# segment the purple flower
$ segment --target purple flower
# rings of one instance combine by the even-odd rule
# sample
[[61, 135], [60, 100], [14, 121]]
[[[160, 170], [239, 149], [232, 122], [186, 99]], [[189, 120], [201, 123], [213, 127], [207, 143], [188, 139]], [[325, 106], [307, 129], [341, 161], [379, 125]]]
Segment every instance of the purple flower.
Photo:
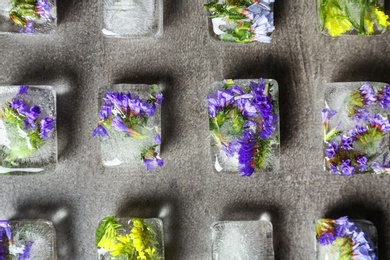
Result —
[[225, 90], [219, 90], [216, 92], [212, 94], [208, 95], [207, 99], [208, 101], [208, 108], [210, 117], [212, 118], [216, 117], [217, 112], [222, 110], [226, 107], [233, 104], [234, 102], [234, 96], [232, 91], [227, 89]]
[[48, 115], [45, 118], [41, 119], [40, 124], [39, 122], [40, 131], [39, 136], [44, 139], [46, 139], [50, 137], [50, 133], [54, 130], [55, 127], [54, 124], [56, 120], [51, 118], [50, 119]]
[[7, 237], [9, 241], [12, 241], [12, 234], [10, 225], [8, 220], [0, 220], [0, 228], [3, 228], [5, 230]]
[[35, 105], [31, 107], [29, 112], [26, 113], [26, 118], [27, 118], [31, 121], [35, 121], [39, 116], [41, 112], [41, 110], [39, 106], [38, 106]]
[[20, 253], [18, 256], [18, 260], [26, 260], [30, 259], [30, 254], [31, 248], [33, 244], [33, 241], [28, 241], [26, 245], [25, 246], [23, 253]]
[[383, 88], [379, 93], [377, 97], [377, 101], [380, 106], [387, 110], [390, 109], [390, 85], [387, 85], [383, 87]]
[[154, 116], [156, 108], [156, 103], [149, 104], [148, 102], [144, 101], [140, 101], [139, 106], [140, 107], [141, 117], [145, 116], [143, 115]]
[[341, 139], [341, 145], [344, 151], [354, 150], [353, 149], [352, 145], [353, 143], [353, 139], [349, 137], [343, 136]]
[[18, 94], [16, 95], [22, 95], [27, 94], [29, 87], [30, 86], [19, 86]]
[[380, 173], [387, 172], [389, 171], [390, 165], [390, 161], [386, 163], [386, 161], [387, 155], [384, 155], [382, 160], [382, 164], [378, 163], [377, 161], [373, 161], [371, 168], [376, 170], [380, 172]]
[[324, 123], [328, 121], [336, 114], [337, 114], [337, 111], [328, 109], [329, 108], [326, 108], [322, 109], [322, 122]]
[[376, 96], [373, 89], [372, 85], [369, 83], [365, 83], [364, 85], [360, 87], [359, 92], [360, 90], [360, 95], [363, 97], [364, 101], [364, 105], [368, 106], [372, 104], [371, 103], [376, 101]]
[[98, 126], [94, 129], [93, 134], [92, 132], [93, 137], [97, 137], [98, 136], [102, 138], [104, 138], [108, 136], [108, 132], [107, 131], [103, 126], [100, 125]]
[[141, 110], [141, 105], [145, 106], [143, 108], [145, 111], [146, 109], [147, 108], [145, 104], [141, 104], [143, 103], [138, 99], [131, 99], [130, 101], [129, 99], [128, 106], [131, 110], [133, 114], [138, 115], [140, 114]]
[[351, 160], [349, 159], [345, 160], [342, 160], [342, 165], [340, 167], [341, 175], [344, 176], [353, 176], [354, 174], [354, 169], [355, 171], [354, 167], [351, 166]]
[[338, 169], [336, 165], [332, 164], [331, 165], [331, 169], [334, 175], [338, 174]]
[[335, 236], [341, 238], [346, 235], [345, 226], [343, 225], [338, 225], [334, 230]]
[[241, 176], [250, 176], [253, 174], [254, 170], [254, 151], [257, 144], [251, 132], [245, 130], [241, 137], [238, 141], [241, 146], [240, 147], [238, 152], [239, 168]]
[[345, 225], [349, 223], [348, 221], [348, 217], [346, 216], [342, 217], [341, 217], [335, 220], [334, 222], [338, 225]]
[[34, 23], [33, 21], [27, 21], [26, 25], [18, 32], [30, 34], [35, 32]]
[[[29, 110], [25, 109], [29, 107], [26, 105], [27, 106], [22, 106], [23, 110], [22, 112], [19, 108], [19, 113], [21, 113], [25, 115], [25, 119], [23, 121], [23, 125], [24, 129], [28, 130], [32, 129], [36, 129], [35, 121], [39, 116], [41, 112], [41, 110], [39, 106], [32, 106]], [[28, 111], [25, 111], [26, 110]]]
[[164, 165], [164, 161], [159, 157], [158, 153], [154, 152], [153, 154], [153, 158], [152, 159], [146, 158], [143, 159], [146, 170], [152, 170], [158, 167], [160, 167]]
[[278, 122], [278, 118], [277, 114], [273, 113], [274, 108], [272, 98], [270, 94], [265, 94], [266, 90], [267, 84], [260, 78], [258, 83], [252, 82], [251, 83], [252, 90], [255, 95], [252, 100], [253, 104], [260, 113], [263, 120], [262, 132], [260, 133], [260, 137], [264, 140], [269, 138], [273, 133], [275, 131], [277, 122]]
[[114, 106], [116, 108], [121, 111], [121, 109], [123, 106], [124, 101], [126, 104], [128, 99], [128, 97], [127, 96], [122, 94], [123, 93], [108, 91], [103, 98], [103, 100], [111, 102]]
[[156, 103], [158, 103], [156, 104], [161, 105], [163, 100], [163, 94], [161, 93], [154, 93], [152, 94], [153, 96], [156, 100], [155, 104]]
[[353, 119], [355, 122], [359, 122], [360, 120], [364, 121], [368, 119], [369, 119], [370, 115], [369, 111], [363, 108], [358, 108], [355, 112], [354, 116], [353, 114]]
[[107, 119], [111, 114], [112, 112], [112, 106], [110, 104], [106, 103], [104, 103], [100, 112], [99, 113], [99, 117], [103, 120]]
[[48, 0], [37, 0], [35, 3], [35, 11], [40, 17], [40, 19], [50, 19], [52, 16], [50, 12], [50, 5], [48, 2]]
[[275, 30], [274, 24], [274, 20], [273, 13], [269, 7], [263, 3], [254, 3], [247, 8], [247, 12], [246, 17], [252, 21], [251, 30], [254, 34], [254, 41], [262, 42], [271, 43], [271, 37], [267, 36]]
[[24, 104], [21, 100], [17, 99], [13, 99], [10, 104], [10, 107], [15, 110], [16, 110], [24, 105]]
[[355, 129], [354, 128], [351, 132], [351, 137], [355, 138], [353, 139], [358, 139], [359, 136], [365, 134], [367, 132], [367, 128], [363, 126], [356, 126]]
[[370, 118], [370, 124], [371, 126], [376, 128], [380, 131], [385, 132], [383, 133], [388, 133], [390, 130], [390, 123], [388, 119], [386, 118], [387, 119], [382, 118], [382, 116], [378, 114], [377, 114]]
[[161, 144], [161, 136], [158, 134], [157, 133], [154, 139], [154, 143], [157, 144]]
[[241, 146], [241, 145], [236, 137], [232, 141], [227, 144], [224, 142], [223, 141], [221, 145], [221, 149], [227, 156], [231, 157], [238, 153]]
[[328, 232], [324, 232], [321, 236], [318, 237], [318, 240], [319, 244], [320, 244], [324, 246], [332, 244], [335, 239], [336, 239], [334, 235], [332, 233]]
[[325, 151], [326, 156], [330, 158], [334, 158], [336, 155], [339, 148], [338, 144], [335, 142], [333, 141], [328, 144], [328, 148]]
[[367, 161], [368, 161], [366, 157], [364, 156], [358, 156], [357, 158], [357, 162], [359, 165], [359, 171], [362, 172], [366, 171], [368, 168]]
[[120, 116], [117, 115], [112, 121], [111, 125], [115, 128], [115, 130], [119, 131], [123, 131], [127, 133], [128, 134], [129, 134], [128, 129], [129, 128], [125, 125], [120, 117]]

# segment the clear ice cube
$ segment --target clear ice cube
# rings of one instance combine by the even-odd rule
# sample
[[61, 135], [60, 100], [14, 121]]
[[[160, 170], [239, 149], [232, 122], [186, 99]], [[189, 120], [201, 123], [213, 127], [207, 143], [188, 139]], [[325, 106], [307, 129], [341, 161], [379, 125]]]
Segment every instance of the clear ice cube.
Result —
[[[51, 131], [50, 137], [46, 139], [42, 147], [31, 150], [30, 139], [25, 131], [9, 124], [0, 115], [0, 175], [12, 174], [11, 175], [51, 172], [55, 169], [57, 162], [57, 135], [55, 127], [52, 133]], [[28, 92], [21, 97], [16, 97], [20, 86], [0, 86], [0, 110], [2, 110], [15, 98], [20, 99], [31, 107], [33, 105], [40, 106], [41, 112], [37, 120], [39, 121], [47, 115], [52, 118], [56, 118], [56, 96], [55, 92], [51, 86], [29, 86]]]
[[[145, 223], [150, 225], [153, 229], [156, 234], [158, 245], [155, 246], [157, 254], [160, 260], [165, 260], [164, 245], [164, 238], [163, 223], [161, 219], [155, 218], [147, 218], [143, 219]], [[122, 227], [117, 235], [125, 236], [126, 234], [130, 234], [133, 227], [133, 223], [131, 218], [117, 217], [116, 220]], [[111, 256], [110, 253], [99, 247], [97, 250], [99, 260], [133, 260], [133, 258], [129, 258], [123, 255], [115, 257]]]
[[[280, 148], [279, 143], [280, 129], [279, 106], [278, 104], [279, 100], [279, 90], [277, 81], [270, 79], [263, 79], [265, 83], [272, 83], [271, 93], [274, 106], [274, 111], [278, 116], [278, 122], [275, 130], [270, 139], [273, 143], [269, 152], [268, 152], [262, 169], [255, 169], [255, 172], [260, 170], [263, 171], [277, 171], [280, 167]], [[216, 172], [220, 172], [233, 174], [238, 172], [239, 165], [238, 154], [230, 155], [224, 150], [215, 136], [212, 131], [210, 131], [211, 161]], [[237, 141], [237, 136], [236, 138], [230, 134], [231, 130], [231, 126], [226, 122], [218, 131], [222, 134], [222, 138], [229, 144], [233, 141]], [[258, 80], [242, 79], [233, 81], [246, 93], [250, 90], [250, 82], [258, 82]], [[223, 89], [224, 84], [223, 80], [218, 82], [215, 82], [209, 86], [209, 94], [212, 94], [221, 89]]]
[[270, 260], [274, 259], [273, 244], [273, 232], [272, 225], [269, 221], [263, 220], [257, 221], [222, 221], [213, 223], [211, 227], [212, 231], [212, 260]]
[[[159, 133], [161, 137], [161, 106], [157, 106], [154, 116], [148, 118], [147, 126], [139, 130], [147, 137], [141, 140], [130, 137], [120, 131], [113, 129], [115, 128], [107, 129], [109, 136], [100, 141], [101, 160], [104, 166], [109, 167], [119, 166], [122, 167], [134, 167], [139, 169], [144, 167], [143, 161], [141, 159], [141, 153], [148, 147], [155, 145], [154, 139], [157, 133]], [[134, 94], [138, 95], [140, 99], [148, 99], [150, 95], [150, 86], [141, 84], [114, 84], [116, 85], [107, 86], [101, 89], [101, 92], [99, 100], [99, 112], [104, 102], [103, 97], [108, 91], [114, 91]], [[155, 150], [158, 154], [160, 151], [160, 145], [157, 145]]]
[[[32, 19], [33, 18], [27, 18], [28, 21], [32, 22], [34, 28], [33, 33], [50, 33], [54, 31], [57, 25], [57, 7], [56, 0], [47, 0], [47, 2], [50, 7], [50, 12], [44, 17]], [[21, 25], [16, 25], [10, 18], [10, 12], [13, 7], [11, 1], [12, 0], [0, 0], [0, 34], [15, 33], [19, 33], [25, 31]], [[39, 1], [36, 0], [34, 6]]]
[[159, 36], [162, 34], [163, 20], [162, 21], [163, 13], [163, 5], [162, 0], [103, 0], [103, 27], [102, 31], [105, 36], [112, 37], [136, 37], [155, 36]]
[[[349, 222], [352, 222], [361, 229], [364, 234], [365, 238], [371, 242], [375, 253], [377, 256], [377, 247], [378, 239], [377, 230], [375, 226], [374, 226], [372, 222], [365, 220], [349, 220]], [[316, 250], [317, 260], [339, 260], [341, 256], [340, 253], [342, 250], [342, 248], [333, 246], [332, 244], [326, 246], [322, 245], [317, 242], [316, 245]], [[376, 258], [364, 258], [368, 260], [373, 259], [378, 259]], [[344, 251], [345, 253], [345, 248]]]
[[[6, 242], [10, 256], [6, 258], [12, 260], [23, 259], [28, 259], [21, 256], [29, 255], [29, 259], [50, 260], [56, 260], [57, 258], [55, 229], [52, 223], [49, 221], [37, 219], [38, 220], [13, 220], [9, 221], [12, 237], [9, 241], [8, 237]], [[3, 234], [4, 241], [6, 236]]]
[[[366, 82], [342, 82], [337, 83], [329, 83], [325, 85], [324, 94], [324, 107], [330, 110], [334, 110], [337, 112], [329, 121], [327, 129], [325, 132], [329, 133], [333, 127], [342, 133], [331, 139], [323, 142], [324, 158], [325, 169], [331, 172], [331, 166], [325, 152], [329, 145], [329, 141], [334, 141], [340, 144], [342, 136], [351, 136], [351, 131], [353, 131], [356, 126], [364, 126], [368, 125], [362, 121], [356, 122], [351, 114], [352, 112], [350, 102], [352, 93], [358, 91]], [[376, 161], [382, 164], [384, 156], [385, 158], [390, 151], [389, 142], [389, 134], [385, 134], [383, 138], [376, 143], [376, 145], [369, 149], [360, 145], [357, 141], [353, 143], [353, 147], [354, 151], [367, 157], [369, 161], [368, 160], [369, 171], [373, 172], [371, 161], [372, 162]], [[372, 102], [369, 106], [364, 107], [369, 113], [371, 116], [378, 114], [388, 118], [388, 112], [376, 102]], [[368, 82], [372, 85], [375, 92], [376, 93], [386, 85], [386, 83], [374, 82]], [[356, 168], [354, 173], [360, 173]]]

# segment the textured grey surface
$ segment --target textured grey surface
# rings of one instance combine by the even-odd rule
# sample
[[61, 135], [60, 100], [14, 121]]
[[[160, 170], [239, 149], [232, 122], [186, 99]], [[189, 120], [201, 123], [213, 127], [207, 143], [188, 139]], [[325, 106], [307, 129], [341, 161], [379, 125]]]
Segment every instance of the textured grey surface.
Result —
[[[320, 115], [324, 82], [365, 80], [390, 82], [390, 32], [371, 38], [347, 37], [334, 40], [319, 33], [316, 29], [315, 1], [303, 0], [277, 0], [275, 7], [276, 30], [271, 44], [242, 45], [214, 42], [208, 34], [207, 13], [201, 8], [204, 1], [164, 0], [164, 33], [161, 39], [106, 39], [101, 36], [98, 1], [86, 0], [58, 0], [59, 22], [58, 32], [54, 35], [34, 37], [23, 35], [0, 36], [0, 84], [52, 84], [58, 93], [59, 164], [56, 173], [50, 176], [38, 176], [2, 177], [0, 181], [0, 218], [55, 218], [60, 259], [95, 260], [94, 232], [99, 220], [108, 215], [150, 217], [162, 217], [165, 225], [166, 239], [166, 259], [211, 259], [211, 223], [218, 220], [257, 220], [262, 212], [269, 211], [274, 227], [274, 243], [276, 259], [314, 259], [315, 223], [317, 218], [348, 214], [354, 218], [365, 218], [374, 222], [379, 232], [380, 259], [390, 259], [390, 178], [376, 176], [334, 177], [323, 172], [322, 163]], [[209, 157], [208, 125], [205, 98], [209, 83], [226, 78], [255, 78], [260, 77], [277, 79], [280, 87], [281, 133], [281, 171], [247, 178], [236, 176], [221, 176], [213, 173]], [[97, 120], [98, 88], [104, 84], [149, 82], [164, 81], [167, 86], [162, 110], [163, 116], [162, 132], [163, 138], [162, 155], [167, 163], [163, 168], [150, 173], [127, 170], [104, 169], [99, 162], [98, 141], [90, 137]]]

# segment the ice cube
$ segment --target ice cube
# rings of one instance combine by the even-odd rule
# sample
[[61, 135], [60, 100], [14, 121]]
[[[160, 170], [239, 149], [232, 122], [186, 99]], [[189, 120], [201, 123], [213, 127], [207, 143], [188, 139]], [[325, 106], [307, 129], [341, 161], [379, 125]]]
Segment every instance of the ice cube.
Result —
[[[50, 33], [54, 31], [57, 25], [57, 9], [56, 0], [48, 0], [34, 1], [34, 7], [32, 7], [32, 12], [35, 12], [36, 16], [35, 18], [26, 17], [20, 16], [21, 20], [27, 21], [27, 26], [17, 25], [10, 19], [10, 12], [13, 8], [12, 4], [10, 0], [0, 0], [0, 34], [15, 33], [23, 32], [28, 33]], [[23, 8], [16, 7], [17, 10], [22, 10]], [[21, 14], [15, 14], [13, 16], [17, 17]], [[19, 0], [14, 2], [20, 2]]]
[[211, 227], [212, 231], [212, 260], [269, 260], [274, 259], [272, 232], [272, 225], [269, 221], [263, 220], [257, 221], [222, 221], [213, 223]]
[[[341, 174], [345, 175], [345, 170], [343, 171], [340, 164], [344, 159], [344, 164], [354, 168], [354, 173], [365, 173], [374, 172], [375, 168], [381, 167], [381, 173], [386, 172], [387, 165], [383, 165], [383, 160], [389, 152], [389, 136], [388, 129], [385, 129], [385, 125], [381, 126], [375, 126], [371, 123], [375, 115], [380, 115], [384, 123], [388, 122], [388, 113], [379, 103], [386, 83], [372, 82], [346, 82], [344, 83], [330, 83], [326, 84], [324, 92], [324, 111], [332, 111], [337, 112], [331, 118], [327, 118], [322, 122], [323, 130], [323, 144], [325, 168], [333, 173], [332, 166], [337, 166], [337, 174]], [[353, 141], [350, 148], [347, 149], [348, 153], [341, 147], [343, 138], [352, 138]], [[331, 155], [327, 150], [332, 142], [338, 145], [335, 155]], [[371, 86], [372, 92], [368, 96], [359, 90], [364, 86]], [[362, 164], [354, 161], [363, 156], [367, 159], [366, 166], [360, 166]], [[356, 127], [364, 127], [366, 135], [356, 134]], [[350, 159], [350, 163], [345, 162]]]
[[11, 230], [12, 238], [8, 240], [10, 259], [27, 259], [20, 256], [22, 255], [25, 257], [29, 255], [29, 259], [52, 260], [57, 259], [55, 230], [53, 224], [49, 221], [37, 219], [38, 220], [11, 220], [9, 223]]
[[[217, 172], [230, 173], [242, 173], [240, 169], [242, 166], [239, 161], [239, 152], [244, 135], [244, 131], [249, 130], [258, 142], [264, 143], [267, 149], [260, 149], [257, 154], [264, 152], [262, 158], [256, 166], [254, 171], [276, 171], [280, 168], [279, 156], [280, 152], [279, 141], [279, 125], [278, 84], [275, 80], [269, 79], [264, 79], [264, 83], [269, 87], [269, 92], [273, 108], [272, 113], [275, 120], [272, 124], [274, 128], [272, 134], [261, 141], [261, 132], [264, 125], [261, 123], [264, 121], [261, 115], [262, 112], [258, 109], [254, 109], [258, 115], [251, 117], [251, 120], [246, 120], [242, 107], [238, 104], [240, 100], [246, 99], [251, 100], [252, 104], [255, 102], [253, 92], [251, 92], [251, 81], [257, 84], [260, 80], [254, 80], [244, 79], [242, 80], [234, 80], [234, 84], [240, 88], [245, 93], [239, 94], [234, 92], [234, 104], [229, 106], [225, 104], [217, 108], [216, 114], [220, 111], [226, 114], [217, 126], [210, 124], [210, 132], [211, 160], [214, 167]], [[227, 81], [211, 83], [209, 89], [208, 101], [210, 105], [218, 95], [219, 91], [224, 90], [224, 85]], [[242, 118], [243, 122], [247, 121], [251, 121], [253, 125], [241, 126], [239, 132], [235, 127], [235, 118]], [[228, 115], [235, 109], [240, 110], [237, 117]], [[210, 110], [208, 119], [211, 123], [213, 117]], [[227, 90], [232, 90], [232, 84]], [[259, 124], [258, 128], [254, 124]], [[227, 108], [230, 112], [226, 112]], [[233, 81], [229, 83], [233, 84]]]
[[[141, 158], [141, 154], [149, 147], [155, 146], [155, 152], [160, 153], [160, 144], [156, 144], [155, 141], [156, 134], [161, 135], [161, 106], [157, 105], [154, 116], [148, 117], [147, 124], [143, 127], [136, 128], [135, 131], [143, 135], [143, 138], [136, 138], [130, 135], [125, 134], [123, 131], [118, 131], [112, 127], [107, 129], [108, 137], [102, 139], [100, 144], [101, 157], [103, 164], [108, 167], [114, 166], [127, 167], [144, 168], [142, 159]], [[104, 103], [103, 96], [109, 91], [113, 91], [125, 93], [130, 92], [132, 96], [137, 95], [140, 99], [147, 100], [150, 96], [150, 85], [116, 84], [115, 85], [107, 86], [101, 89], [101, 92], [99, 102], [99, 112]], [[119, 110], [115, 113], [121, 113]]]
[[[153, 242], [154, 240], [153, 236], [150, 236], [148, 241], [146, 240], [142, 241], [145, 243], [146, 241], [150, 247], [155, 250], [155, 254], [159, 257], [156, 259], [165, 260], [164, 245], [164, 238], [163, 223], [161, 219], [155, 218], [147, 218], [145, 219], [140, 219], [146, 224], [152, 228], [147, 231], [145, 228], [144, 232], [150, 232], [155, 234], [155, 243]], [[117, 236], [121, 236], [130, 235], [134, 226], [133, 218], [115, 217], [115, 219], [120, 226], [117, 232]], [[129, 258], [128, 254], [121, 254], [117, 256], [113, 256], [107, 251], [102, 248], [97, 247], [98, 259], [101, 260], [126, 260], [134, 258]], [[112, 241], [117, 241], [115, 237]], [[133, 237], [131, 240], [133, 241]]]
[[[348, 220], [348, 225], [346, 225], [342, 231], [334, 232], [335, 229], [340, 228], [337, 224], [331, 222], [335, 220], [327, 219], [320, 219], [317, 224], [317, 232], [322, 232], [317, 234], [317, 239], [316, 248], [317, 260], [338, 260], [346, 256], [359, 255], [365, 259], [370, 260], [378, 259], [377, 256], [377, 246], [378, 240], [377, 231], [374, 225], [370, 221], [364, 220]], [[324, 234], [326, 231], [335, 235], [325, 244], [325, 242], [320, 242], [320, 236]], [[332, 223], [330, 226], [332, 230], [329, 230], [329, 225], [323, 225], [323, 223]], [[342, 234], [338, 236], [335, 234]], [[358, 250], [355, 253], [354, 250]]]
[[1, 86], [0, 91], [0, 175], [9, 174], [20, 174], [46, 172], [54, 171], [57, 161], [57, 138], [55, 122], [53, 124], [54, 128], [43, 138], [36, 136], [40, 131], [35, 132], [30, 130], [26, 130], [23, 124], [18, 125], [17, 121], [8, 119], [5, 115], [6, 111], [12, 111], [5, 109], [10, 107], [11, 100], [20, 100], [27, 105], [31, 109], [34, 105], [40, 107], [40, 113], [35, 122], [34, 129], [43, 129], [40, 125], [43, 119], [47, 117], [51, 119], [56, 119], [56, 97], [55, 92], [51, 86], [30, 86], [25, 94], [18, 96], [19, 86]]
[[105, 36], [114, 37], [131, 37], [154, 36], [160, 36], [162, 33], [162, 0], [103, 0], [103, 27], [102, 31]]

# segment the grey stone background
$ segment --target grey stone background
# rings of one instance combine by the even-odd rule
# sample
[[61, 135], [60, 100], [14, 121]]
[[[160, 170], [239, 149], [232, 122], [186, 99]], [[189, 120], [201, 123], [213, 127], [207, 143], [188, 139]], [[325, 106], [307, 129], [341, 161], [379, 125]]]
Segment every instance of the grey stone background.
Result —
[[[148, 217], [161, 217], [165, 223], [166, 259], [210, 259], [211, 243], [210, 225], [217, 220], [256, 220], [264, 212], [270, 212], [274, 229], [274, 245], [276, 259], [315, 259], [315, 221], [322, 217], [338, 217], [347, 214], [351, 217], [372, 220], [378, 229], [380, 259], [390, 259], [390, 207], [389, 176], [355, 176], [351, 178], [342, 178], [324, 173], [322, 166], [320, 111], [322, 107], [323, 87], [325, 82], [368, 80], [390, 82], [390, 31], [379, 37], [342, 37], [334, 40], [319, 33], [317, 29], [315, 1], [303, 0], [277, 0], [275, 6], [276, 29], [271, 44], [255, 44], [243, 45], [211, 41], [208, 31], [207, 13], [202, 8], [204, 1], [164, 0], [164, 33], [161, 39], [104, 39], [99, 31], [101, 18], [98, 1], [86, 0], [58, 0], [59, 24], [57, 33], [47, 36], [9, 35], [0, 37], [0, 84], [52, 84], [58, 93], [59, 164], [54, 175], [2, 177], [0, 181], [0, 218], [37, 218], [52, 219], [55, 223], [58, 236], [59, 259], [95, 260], [94, 231], [99, 221], [107, 215]], [[260, 77], [277, 79], [280, 87], [281, 155], [281, 171], [245, 178], [235, 175], [224, 176], [213, 173], [209, 156], [209, 147], [206, 97], [208, 86], [211, 82], [228, 78], [256, 78]], [[149, 173], [144, 171], [104, 169], [99, 160], [99, 142], [90, 135], [97, 121], [98, 88], [104, 84], [150, 82], [162, 81], [166, 83], [165, 98], [162, 108], [163, 116], [162, 132], [163, 140], [162, 155], [166, 163], [163, 168]]]

